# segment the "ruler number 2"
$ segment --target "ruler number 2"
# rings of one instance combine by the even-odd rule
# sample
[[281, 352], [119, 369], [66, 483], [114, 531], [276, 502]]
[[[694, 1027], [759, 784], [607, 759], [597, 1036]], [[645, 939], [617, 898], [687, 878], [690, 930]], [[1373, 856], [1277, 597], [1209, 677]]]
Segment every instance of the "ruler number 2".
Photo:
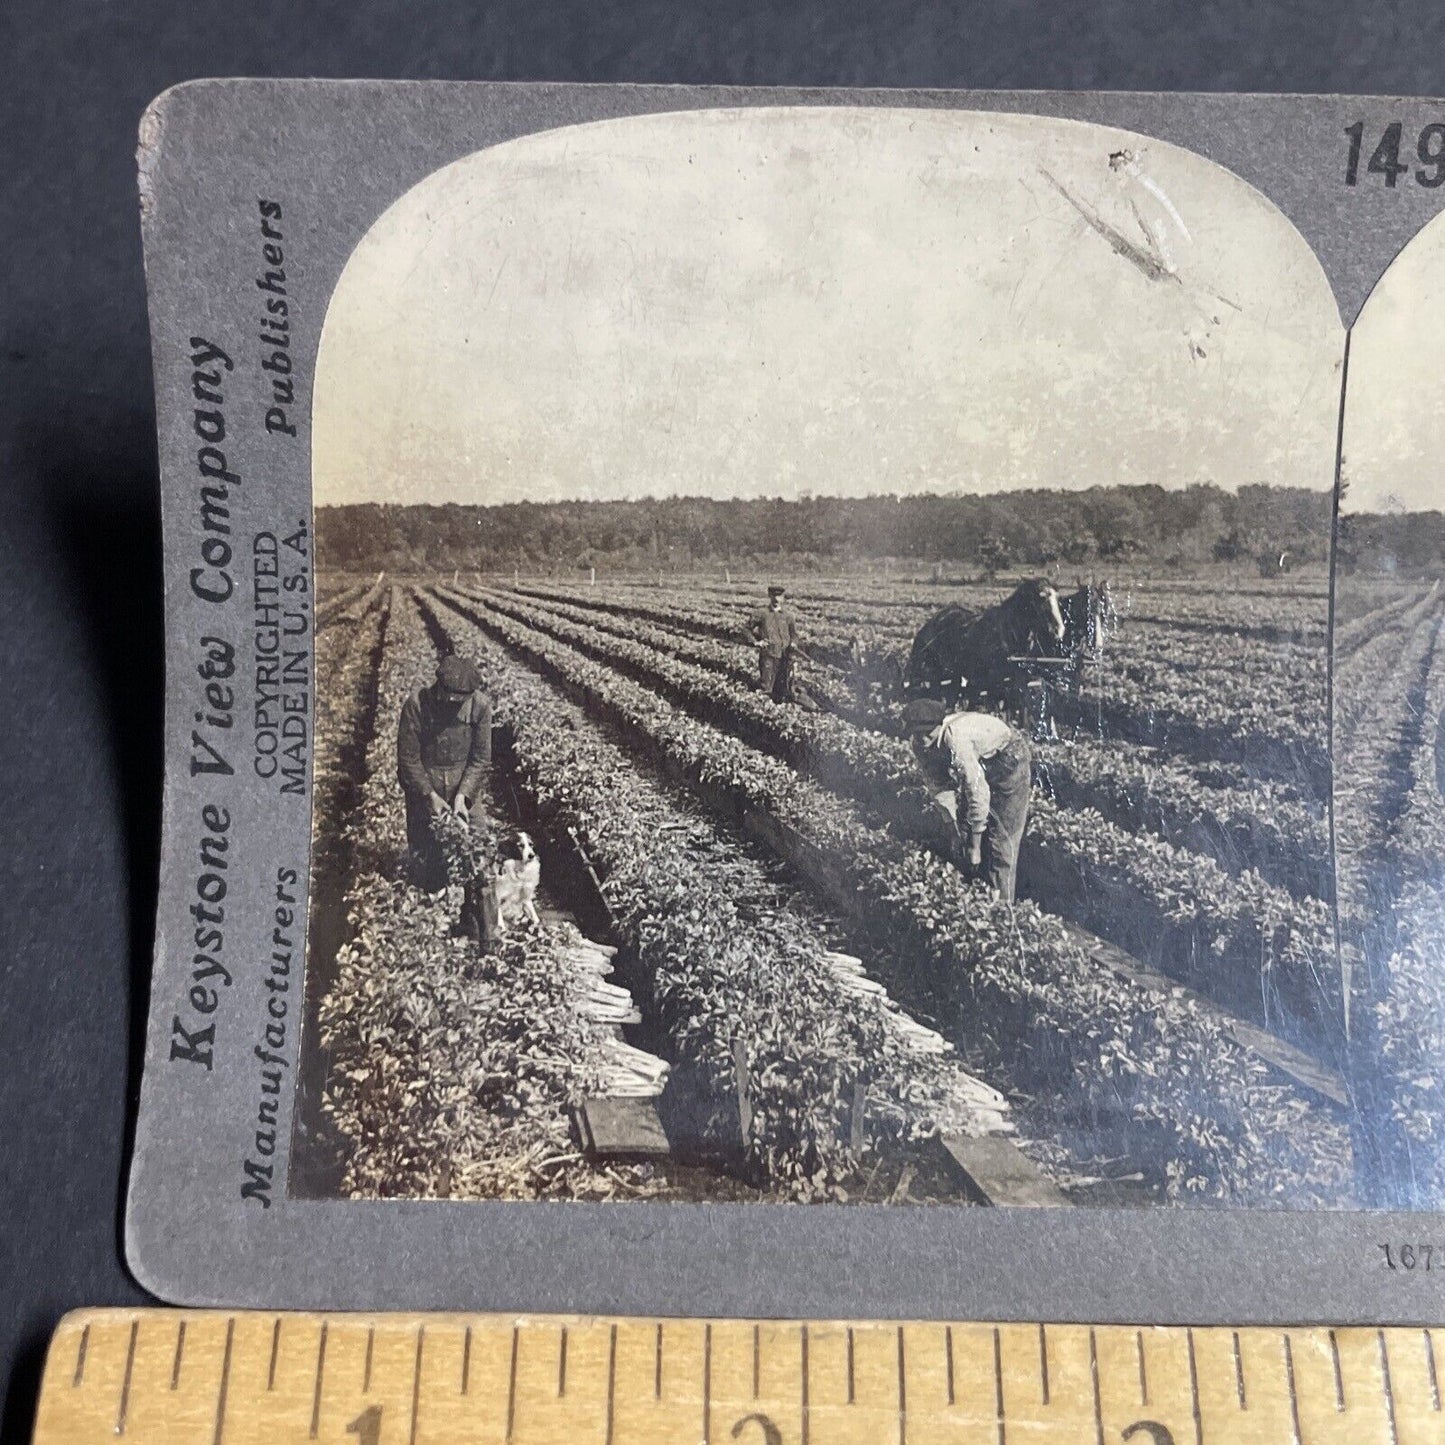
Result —
[[355, 1434], [358, 1438], [358, 1445], [379, 1445], [381, 1432], [382, 1410], [381, 1405], [373, 1405], [346, 1426], [347, 1434]]
[[744, 1430], [755, 1424], [761, 1432], [761, 1436], [750, 1433], [749, 1439], [760, 1439], [763, 1445], [782, 1445], [782, 1433], [778, 1426], [767, 1416], [761, 1413], [753, 1413], [739, 1419], [732, 1428], [731, 1434], [734, 1439], [742, 1440]]
[[[1434, 188], [1445, 183], [1445, 123], [1435, 122], [1423, 126], [1416, 139], [1415, 149], [1420, 165], [1414, 171], [1414, 179], [1421, 187]], [[1366, 175], [1382, 175], [1386, 188], [1395, 189], [1400, 176], [1411, 171], [1410, 162], [1399, 159], [1403, 137], [1403, 122], [1391, 121], [1384, 128], [1366, 164]], [[1344, 180], [1346, 185], [1353, 187], [1360, 183], [1360, 163], [1364, 142], [1365, 122], [1360, 120], [1344, 128], [1349, 141]]]

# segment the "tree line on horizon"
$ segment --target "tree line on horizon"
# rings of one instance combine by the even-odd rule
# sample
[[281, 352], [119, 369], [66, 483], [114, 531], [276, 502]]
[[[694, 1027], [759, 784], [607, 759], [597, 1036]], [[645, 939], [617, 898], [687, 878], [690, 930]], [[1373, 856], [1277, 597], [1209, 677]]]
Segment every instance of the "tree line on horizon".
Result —
[[[959, 565], [986, 574], [1017, 568], [1077, 568], [1133, 562], [1163, 568], [1217, 564], [1258, 565], [1261, 571], [1329, 561], [1331, 495], [1303, 488], [1248, 484], [1233, 493], [1211, 483], [1175, 490], [1153, 485], [1091, 487], [1085, 490], [1030, 489], [996, 494], [726, 499], [693, 497], [489, 505], [367, 503], [317, 507], [317, 552], [330, 570], [403, 572], [606, 569], [683, 571], [705, 566], [767, 564], [850, 566], [887, 561]], [[1342, 518], [1349, 567], [1367, 569], [1401, 557], [1416, 569], [1437, 568], [1445, 554], [1445, 518], [1433, 512], [1434, 525], [1390, 517]]]

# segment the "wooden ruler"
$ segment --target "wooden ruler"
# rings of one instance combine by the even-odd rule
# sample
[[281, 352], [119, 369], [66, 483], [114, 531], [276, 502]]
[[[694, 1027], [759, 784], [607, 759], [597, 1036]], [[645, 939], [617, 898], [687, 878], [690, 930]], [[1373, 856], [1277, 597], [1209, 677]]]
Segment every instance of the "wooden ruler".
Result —
[[128, 1440], [174, 1445], [274, 1445], [314, 1441], [337, 1445], [817, 1445], [1034, 1445], [1064, 1441], [1088, 1445], [1318, 1445], [1402, 1445], [1445, 1441], [1435, 1335], [1424, 1329], [1246, 1329], [908, 1322], [776, 1322], [437, 1315], [278, 1314], [160, 1310], [79, 1312], [64, 1319], [48, 1352], [35, 1445]]

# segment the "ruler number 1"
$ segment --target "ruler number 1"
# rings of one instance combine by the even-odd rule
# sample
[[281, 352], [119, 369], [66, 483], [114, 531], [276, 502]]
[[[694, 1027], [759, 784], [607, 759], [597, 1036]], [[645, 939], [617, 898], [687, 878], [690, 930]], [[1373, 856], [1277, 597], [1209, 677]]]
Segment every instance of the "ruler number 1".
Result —
[[381, 1432], [382, 1410], [381, 1405], [373, 1405], [346, 1426], [347, 1434], [355, 1434], [358, 1438], [358, 1445], [379, 1445]]
[[[1415, 139], [1415, 153], [1421, 164], [1414, 169], [1414, 179], [1421, 187], [1434, 188], [1445, 182], [1445, 122], [1434, 122], [1424, 126]], [[1400, 176], [1411, 171], [1410, 162], [1399, 159], [1403, 138], [1403, 122], [1391, 121], [1384, 128], [1366, 163], [1366, 175], [1382, 175], [1385, 187], [1395, 189]], [[1349, 141], [1344, 180], [1347, 187], [1360, 185], [1360, 163], [1364, 148], [1365, 122], [1357, 121], [1344, 129]]]

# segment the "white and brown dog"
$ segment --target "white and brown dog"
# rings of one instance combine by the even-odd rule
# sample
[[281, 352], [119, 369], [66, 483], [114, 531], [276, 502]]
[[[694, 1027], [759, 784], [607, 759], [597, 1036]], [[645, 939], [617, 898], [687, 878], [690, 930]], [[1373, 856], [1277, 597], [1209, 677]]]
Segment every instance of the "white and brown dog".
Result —
[[535, 897], [540, 881], [541, 864], [530, 836], [525, 832], [518, 832], [499, 865], [492, 885], [497, 911], [497, 935], [505, 934], [509, 911], [515, 915], [518, 911], [530, 924], [537, 925], [541, 921], [535, 905]]

